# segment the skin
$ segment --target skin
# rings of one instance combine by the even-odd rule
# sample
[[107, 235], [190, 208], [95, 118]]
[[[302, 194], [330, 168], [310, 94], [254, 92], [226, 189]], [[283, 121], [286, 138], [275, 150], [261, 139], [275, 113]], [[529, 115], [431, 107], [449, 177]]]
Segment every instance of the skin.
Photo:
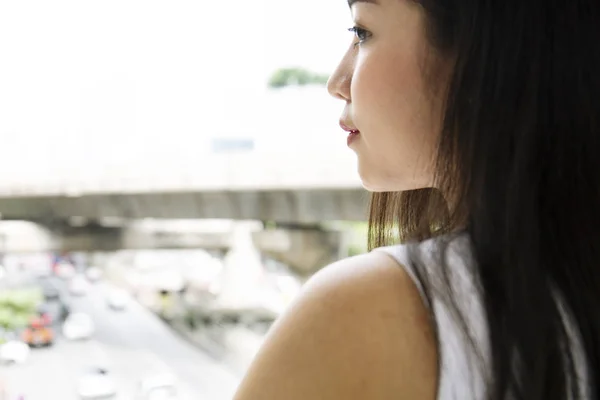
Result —
[[390, 400], [394, 399], [435, 400], [437, 387], [437, 357], [434, 333], [421, 297], [412, 280], [394, 261], [381, 251], [342, 260], [320, 271], [305, 286], [301, 295], [272, 328], [266, 340], [239, 387], [233, 400], [366, 400]]
[[[325, 268], [310, 279], [294, 303], [273, 327], [239, 387], [233, 400], [327, 400], [402, 399], [433, 400], [437, 397], [438, 361], [436, 341], [428, 311], [413, 281], [395, 261], [382, 252], [375, 252], [342, 260]], [[361, 132], [350, 145], [358, 156], [360, 176], [365, 187], [373, 191], [399, 191], [432, 186], [432, 165], [443, 106], [424, 78], [423, 66], [431, 53], [425, 34], [423, 11], [414, 3], [404, 0], [377, 0], [377, 4], [362, 1], [352, 5], [351, 10], [356, 25], [366, 30], [358, 32], [328, 84], [329, 93], [347, 103], [340, 120], [346, 125]]]
[[347, 126], [358, 129], [361, 133], [351, 146], [358, 156], [359, 174], [365, 187], [372, 191], [402, 191], [432, 186], [434, 153], [443, 109], [440, 99], [430, 88], [431, 84], [425, 80], [423, 70], [431, 52], [425, 33], [425, 20], [422, 9], [416, 4], [403, 0], [378, 0], [378, 4], [359, 2], [354, 4], [351, 9], [355, 24], [369, 32], [365, 35], [354, 39], [328, 84], [328, 90], [331, 95], [344, 101], [346, 106], [340, 120]]

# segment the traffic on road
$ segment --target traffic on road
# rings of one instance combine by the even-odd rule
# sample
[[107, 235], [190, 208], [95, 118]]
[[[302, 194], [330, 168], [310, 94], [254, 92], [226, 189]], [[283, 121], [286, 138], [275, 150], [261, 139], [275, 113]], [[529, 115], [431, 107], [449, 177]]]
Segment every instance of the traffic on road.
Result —
[[230, 399], [239, 381], [240, 373], [231, 367], [222, 353], [209, 351], [175, 330], [160, 314], [146, 304], [133, 292], [110, 277], [105, 268], [76, 266], [66, 261], [59, 261], [46, 269], [29, 267], [23, 264], [16, 268], [2, 268], [5, 274], [0, 280], [0, 378], [6, 399], [42, 400], [123, 399], [141, 400]]

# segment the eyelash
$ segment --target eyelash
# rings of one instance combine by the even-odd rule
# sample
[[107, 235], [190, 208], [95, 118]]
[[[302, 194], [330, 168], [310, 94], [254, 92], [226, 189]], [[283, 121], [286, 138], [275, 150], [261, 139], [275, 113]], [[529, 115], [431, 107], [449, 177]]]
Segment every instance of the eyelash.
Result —
[[371, 35], [371, 33], [365, 29], [357, 26], [356, 26], [349, 28], [348, 31], [353, 32], [356, 37], [358, 40], [353, 46], [357, 46], [365, 42]]

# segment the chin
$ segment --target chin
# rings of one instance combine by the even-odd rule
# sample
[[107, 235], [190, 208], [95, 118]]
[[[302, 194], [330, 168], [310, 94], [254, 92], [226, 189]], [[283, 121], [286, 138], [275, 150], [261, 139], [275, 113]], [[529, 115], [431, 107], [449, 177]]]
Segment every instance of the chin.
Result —
[[378, 168], [377, 165], [362, 163], [359, 157], [358, 172], [363, 187], [368, 191], [373, 192], [396, 192], [407, 191], [432, 187], [432, 174], [419, 174], [414, 172], [408, 173], [405, 171], [398, 171], [391, 168], [386, 169]]
[[406, 189], [402, 187], [402, 182], [398, 182], [398, 179], [388, 174], [383, 173], [377, 168], [372, 168], [372, 166], [367, 167], [367, 165], [362, 164], [359, 159], [358, 172], [363, 188], [370, 192], [388, 192], [406, 190]]
[[385, 192], [396, 191], [389, 188], [385, 185], [374, 185], [363, 180], [362, 184], [364, 188], [365, 189], [370, 192]]
[[358, 163], [358, 172], [363, 188], [370, 192], [382, 192], [395, 191], [391, 188], [393, 179], [386, 179], [383, 174], [377, 173], [376, 168], [372, 168], [371, 166], [367, 167], [368, 164], [362, 163], [359, 156]]
[[406, 191], [429, 188], [434, 187], [428, 182], [422, 182], [414, 180], [405, 181], [396, 179], [389, 177], [379, 176], [375, 177], [371, 176], [367, 177], [361, 174], [362, 185], [367, 191], [376, 193], [383, 192], [399, 192]]
[[398, 187], [400, 185], [393, 184], [393, 179], [381, 179], [384, 177], [376, 176], [378, 177], [370, 176], [365, 176], [364, 174], [360, 174], [360, 178], [363, 186], [367, 191], [374, 192], [387, 192], [394, 191], [405, 190]]

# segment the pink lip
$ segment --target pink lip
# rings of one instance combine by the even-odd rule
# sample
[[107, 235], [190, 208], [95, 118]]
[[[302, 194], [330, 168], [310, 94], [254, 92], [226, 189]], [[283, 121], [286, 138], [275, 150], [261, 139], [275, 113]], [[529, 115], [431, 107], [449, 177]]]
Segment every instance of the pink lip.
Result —
[[345, 123], [340, 122], [340, 127], [345, 131], [351, 133], [358, 133], [359, 131], [357, 129], [351, 128], [344, 124]]
[[356, 129], [351, 128], [344, 124], [345, 123], [340, 122], [340, 127], [345, 131], [349, 133], [347, 140], [347, 145], [350, 146], [353, 141], [357, 139], [360, 134], [360, 131]]
[[349, 134], [347, 138], [347, 145], [349, 146], [359, 137], [360, 133], [360, 132], [356, 130], [354, 131], [349, 132]]

